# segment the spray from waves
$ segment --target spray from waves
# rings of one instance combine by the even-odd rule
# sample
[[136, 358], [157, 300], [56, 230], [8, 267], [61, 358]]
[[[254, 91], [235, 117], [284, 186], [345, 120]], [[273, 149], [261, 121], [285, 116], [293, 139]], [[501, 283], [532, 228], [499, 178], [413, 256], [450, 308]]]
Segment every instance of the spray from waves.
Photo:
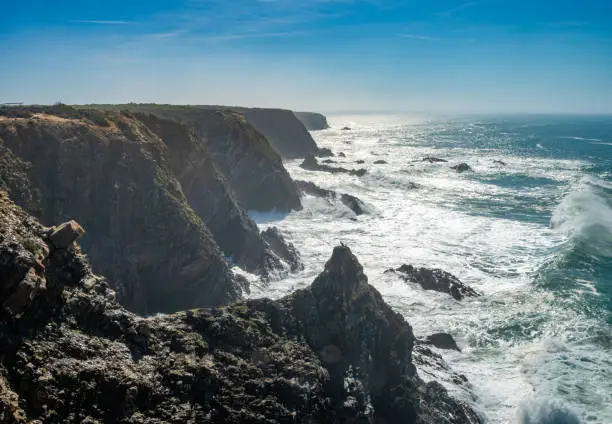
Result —
[[519, 408], [517, 420], [518, 424], [580, 424], [580, 421], [576, 413], [559, 401], [545, 399], [543, 400], [533, 400], [525, 403]]
[[555, 211], [551, 219], [551, 226], [566, 234], [573, 247], [588, 254], [600, 257], [612, 258], [612, 184], [593, 176], [584, 176], [565, 197]]

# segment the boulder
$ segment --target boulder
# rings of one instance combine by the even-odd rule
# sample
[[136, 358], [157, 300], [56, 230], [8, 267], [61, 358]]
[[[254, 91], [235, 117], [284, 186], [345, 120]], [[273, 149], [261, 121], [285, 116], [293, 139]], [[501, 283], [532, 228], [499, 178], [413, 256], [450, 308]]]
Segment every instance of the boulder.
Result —
[[473, 171], [471, 167], [468, 164], [464, 163], [460, 163], [460, 164], [452, 166], [451, 165], [451, 169], [453, 169], [460, 173], [468, 171]]
[[342, 194], [340, 198], [342, 203], [348, 207], [357, 215], [361, 215], [367, 212], [366, 211], [365, 205], [361, 200], [354, 196], [347, 194]]
[[455, 276], [447, 272], [440, 269], [418, 268], [405, 264], [394, 270], [390, 270], [399, 272], [405, 281], [419, 284], [423, 289], [447, 293], [457, 300], [461, 300], [465, 297], [472, 297], [481, 296], [478, 292], [463, 283]]
[[422, 159], [422, 160], [426, 162], [433, 163], [448, 162], [447, 160], [435, 157], [426, 157]]
[[440, 349], [454, 350], [461, 351], [453, 337], [447, 333], [436, 333], [426, 337], [422, 342], [426, 344], [432, 345]]
[[277, 227], [271, 227], [260, 233], [263, 239], [277, 256], [289, 264], [291, 271], [294, 272], [305, 269], [301, 260], [300, 256], [294, 245], [285, 239]]
[[85, 230], [74, 220], [71, 220], [60, 225], [53, 229], [48, 238], [56, 249], [65, 249], [73, 245], [74, 242], [80, 237], [85, 234]]

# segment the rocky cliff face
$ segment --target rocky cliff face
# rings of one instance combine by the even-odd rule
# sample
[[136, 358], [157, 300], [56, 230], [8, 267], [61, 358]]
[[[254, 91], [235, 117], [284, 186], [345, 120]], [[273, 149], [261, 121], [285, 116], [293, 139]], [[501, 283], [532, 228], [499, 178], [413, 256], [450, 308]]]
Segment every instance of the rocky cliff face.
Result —
[[24, 423], [36, 420], [47, 423], [157, 422], [266, 423], [344, 423], [348, 422], [413, 423], [479, 423], [481, 419], [466, 405], [450, 397], [441, 385], [421, 381], [410, 358], [415, 340], [410, 326], [383, 302], [379, 293], [369, 285], [360, 265], [347, 247], [338, 247], [312, 286], [279, 301], [254, 300], [216, 309], [202, 309], [149, 318], [138, 317], [119, 306], [105, 281], [91, 273], [86, 258], [77, 246], [60, 249], [49, 243], [47, 230], [1, 194], [0, 207], [0, 423]]
[[245, 108], [243, 109], [237, 109], [255, 128], [265, 136], [273, 147], [285, 158], [302, 158], [308, 155], [318, 155], [320, 151], [312, 137], [306, 128], [294, 114], [290, 110], [274, 109]]
[[312, 131], [322, 130], [330, 128], [327, 119], [324, 115], [318, 113], [308, 112], [294, 112], [294, 115], [300, 120], [307, 130]]
[[165, 145], [158, 136], [137, 120], [118, 113], [104, 126], [96, 125], [86, 119], [65, 118], [55, 115], [38, 114], [30, 118], [5, 118], [0, 121], [0, 144], [5, 152], [4, 163], [11, 165], [0, 169], [0, 177], [18, 202], [29, 210], [38, 214], [45, 223], [61, 222], [73, 217], [86, 226], [88, 233], [83, 242], [98, 272], [105, 273], [115, 283], [120, 299], [133, 310], [145, 313], [174, 311], [188, 307], [223, 304], [240, 297], [240, 286], [235, 282], [221, 251], [204, 222], [192, 208], [167, 158]]

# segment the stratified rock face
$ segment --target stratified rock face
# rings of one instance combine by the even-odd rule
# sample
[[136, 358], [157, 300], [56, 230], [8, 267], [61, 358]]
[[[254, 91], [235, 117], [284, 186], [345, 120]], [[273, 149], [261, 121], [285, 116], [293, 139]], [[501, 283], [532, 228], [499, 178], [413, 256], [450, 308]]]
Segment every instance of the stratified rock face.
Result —
[[[82, 241], [92, 259], [95, 269], [111, 278], [121, 299], [130, 309], [144, 313], [169, 312], [191, 307], [219, 305], [240, 298], [240, 286], [235, 283], [222, 253], [205, 224], [190, 206], [179, 181], [175, 176], [168, 161], [164, 142], [139, 121], [125, 114], [112, 114], [103, 126], [82, 118], [69, 118], [41, 113], [28, 118], [0, 118], [0, 154], [11, 152], [0, 160], [16, 164], [13, 168], [0, 168], [0, 177], [20, 204], [38, 215], [47, 224], [62, 222], [74, 218], [88, 230]], [[20, 171], [15, 175], [6, 175], [16, 168]], [[16, 157], [19, 162], [10, 162]]]
[[248, 271], [266, 275], [274, 264], [256, 225], [239, 204], [233, 192], [221, 174], [206, 147], [191, 128], [173, 120], [163, 119], [151, 114], [137, 113], [133, 115], [159, 137], [166, 146], [165, 153], [174, 173], [180, 181], [182, 190], [195, 212], [202, 218], [226, 256]]
[[[194, 128], [195, 134], [207, 148], [219, 170], [233, 191], [240, 205], [247, 210], [268, 211], [273, 210], [286, 211], [302, 209], [297, 188], [284, 167], [280, 156], [274, 148], [274, 144], [270, 141], [238, 112], [227, 110], [216, 110], [203, 107], [174, 107], [135, 105], [130, 109], [148, 112], [164, 118], [171, 118]], [[283, 128], [285, 121], [270, 120], [270, 128]], [[291, 120], [297, 120], [291, 113]]]
[[417, 268], [410, 265], [403, 264], [397, 270], [405, 281], [416, 283], [420, 285], [426, 290], [431, 290], [449, 294], [458, 301], [466, 297], [475, 297], [481, 295], [470, 287], [461, 282], [458, 278], [451, 274], [440, 269]]
[[[32, 291], [19, 315], [5, 305], [5, 295], [0, 300], [0, 418], [3, 422], [86, 423], [121, 422], [138, 424], [199, 422], [222, 423], [315, 423], [326, 424], [352, 422], [419, 423], [478, 423], [482, 422], [468, 406], [450, 397], [441, 385], [420, 380], [410, 359], [414, 338], [410, 326], [384, 303], [379, 293], [369, 285], [360, 265], [347, 247], [337, 247], [324, 270], [311, 287], [279, 301], [255, 300], [217, 309], [191, 311], [144, 319], [123, 310], [102, 278], [93, 275], [77, 246], [59, 250], [45, 244], [46, 230], [3, 196], [0, 200], [0, 277], [0, 292], [22, 284], [32, 273], [47, 284]], [[24, 278], [22, 271], [35, 262], [33, 251], [42, 258], [42, 266], [32, 266]]]
[[296, 117], [300, 120], [307, 130], [312, 131], [322, 130], [330, 128], [327, 119], [324, 115], [318, 113], [308, 112], [293, 112]]
[[237, 109], [257, 130], [263, 134], [274, 148], [285, 158], [302, 158], [310, 154], [314, 155], [318, 154], [319, 149], [309, 132], [299, 119], [290, 110], [274, 109], [246, 108], [244, 109]]

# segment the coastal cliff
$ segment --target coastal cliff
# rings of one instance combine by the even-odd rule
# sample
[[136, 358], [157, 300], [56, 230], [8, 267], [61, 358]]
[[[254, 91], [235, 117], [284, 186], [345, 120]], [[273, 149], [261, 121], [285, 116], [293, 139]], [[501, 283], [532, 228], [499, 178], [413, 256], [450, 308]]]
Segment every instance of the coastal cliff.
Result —
[[311, 131], [315, 131], [322, 130], [330, 128], [326, 116], [318, 113], [310, 112], [294, 112], [294, 115], [300, 120], [307, 130]]
[[386, 305], [363, 273], [363, 269], [348, 247], [338, 246], [312, 286], [280, 300], [253, 300], [215, 309], [202, 309], [144, 318], [130, 313], [118, 304], [105, 279], [92, 273], [86, 257], [75, 243], [59, 249], [49, 231], [0, 192], [0, 422], [90, 423], [117, 422], [306, 423], [382, 422], [387, 423], [481, 423], [481, 419], [468, 405], [451, 397], [441, 384], [420, 379], [411, 356], [415, 340], [410, 325]]
[[[47, 223], [60, 222], [74, 217], [89, 229], [82, 243], [91, 258], [95, 270], [108, 276], [113, 283], [120, 299], [129, 309], [142, 313], [169, 312], [187, 308], [225, 304], [240, 298], [245, 287], [244, 281], [230, 272], [227, 259], [266, 278], [269, 272], [283, 269], [284, 265], [247, 214], [242, 201], [266, 210], [300, 208], [297, 188], [284, 169], [279, 156], [239, 114], [198, 110], [211, 120], [198, 127], [189, 122], [142, 113], [73, 109], [65, 105], [17, 110], [0, 118], [0, 188], [7, 190], [18, 204]], [[231, 183], [251, 189], [234, 191]], [[206, 144], [202, 139], [202, 126], [207, 130]], [[235, 170], [228, 167], [233, 160], [237, 164]]]

